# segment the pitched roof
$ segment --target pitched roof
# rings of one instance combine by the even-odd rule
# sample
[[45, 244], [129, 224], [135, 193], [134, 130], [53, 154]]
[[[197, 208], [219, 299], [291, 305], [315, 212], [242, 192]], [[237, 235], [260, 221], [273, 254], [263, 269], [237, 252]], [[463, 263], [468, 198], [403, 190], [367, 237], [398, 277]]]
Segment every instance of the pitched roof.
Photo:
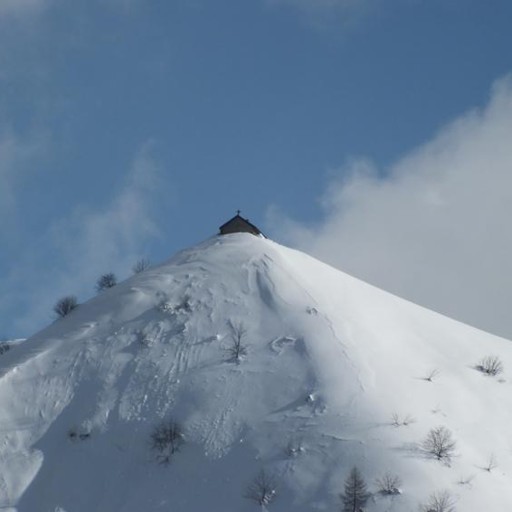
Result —
[[253, 224], [247, 219], [241, 217], [239, 211], [234, 217], [229, 220], [219, 227], [220, 234], [225, 234], [237, 232], [248, 232], [257, 235], [263, 235], [259, 228]]

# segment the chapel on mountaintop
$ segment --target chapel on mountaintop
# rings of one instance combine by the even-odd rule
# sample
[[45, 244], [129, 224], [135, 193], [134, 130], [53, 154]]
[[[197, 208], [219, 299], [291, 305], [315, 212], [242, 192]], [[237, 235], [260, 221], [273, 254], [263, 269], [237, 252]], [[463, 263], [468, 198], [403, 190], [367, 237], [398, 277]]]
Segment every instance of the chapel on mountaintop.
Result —
[[224, 235], [233, 233], [244, 232], [250, 233], [257, 236], [264, 236], [262, 232], [256, 226], [249, 222], [249, 220], [244, 218], [240, 216], [240, 210], [238, 210], [236, 215], [231, 219], [229, 220], [219, 228], [219, 234]]

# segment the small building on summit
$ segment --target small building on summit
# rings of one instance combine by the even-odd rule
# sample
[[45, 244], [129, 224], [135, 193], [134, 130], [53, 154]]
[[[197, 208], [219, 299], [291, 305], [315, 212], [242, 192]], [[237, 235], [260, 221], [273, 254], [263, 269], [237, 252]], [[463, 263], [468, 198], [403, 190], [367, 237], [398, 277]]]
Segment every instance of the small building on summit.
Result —
[[245, 232], [250, 233], [256, 236], [264, 236], [262, 232], [256, 226], [249, 222], [249, 220], [244, 218], [240, 216], [240, 211], [238, 211], [236, 215], [231, 219], [229, 220], [219, 228], [219, 234], [224, 235], [234, 233]]

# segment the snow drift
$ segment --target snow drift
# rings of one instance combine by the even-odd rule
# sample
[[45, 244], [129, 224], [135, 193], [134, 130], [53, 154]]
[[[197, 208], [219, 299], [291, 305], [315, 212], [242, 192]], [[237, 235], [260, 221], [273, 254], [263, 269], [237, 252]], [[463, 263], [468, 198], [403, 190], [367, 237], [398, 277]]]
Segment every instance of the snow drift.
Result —
[[[339, 511], [344, 482], [354, 465], [361, 471], [372, 495], [365, 508], [369, 511], [411, 512], [427, 502], [432, 494], [448, 491], [458, 511], [507, 511], [512, 505], [512, 392], [509, 374], [512, 369], [512, 347], [510, 342], [457, 322], [372, 287], [306, 255], [252, 235], [236, 234], [212, 239], [109, 289], [25, 342], [0, 355], [0, 510], [24, 512], [257, 511], [258, 505], [245, 497], [248, 487], [262, 469], [277, 482], [276, 494], [268, 509], [276, 512]], [[166, 464], [160, 464], [151, 437], [163, 421], [173, 421], [182, 429], [181, 445]], [[438, 460], [422, 446], [432, 428], [447, 428], [456, 444], [451, 457]], [[401, 478], [400, 493], [384, 495], [376, 481], [388, 472]], [[493, 377], [477, 369], [485, 356], [497, 356], [505, 371]], [[232, 350], [237, 335], [240, 342], [239, 358]]]

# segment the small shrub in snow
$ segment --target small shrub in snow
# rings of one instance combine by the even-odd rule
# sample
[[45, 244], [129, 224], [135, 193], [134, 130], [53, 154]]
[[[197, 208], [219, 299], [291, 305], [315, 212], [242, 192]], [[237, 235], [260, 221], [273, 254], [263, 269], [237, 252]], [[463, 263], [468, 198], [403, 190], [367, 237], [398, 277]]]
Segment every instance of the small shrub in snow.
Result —
[[275, 477], [267, 473], [263, 469], [247, 487], [244, 496], [244, 497], [262, 507], [269, 505], [274, 501], [277, 496], [277, 483]]
[[344, 493], [340, 495], [343, 506], [342, 511], [345, 512], [358, 512], [364, 508], [371, 495], [368, 491], [366, 483], [362, 475], [357, 467], [353, 467], [344, 484]]
[[443, 491], [438, 493], [434, 493], [431, 495], [426, 503], [420, 506], [420, 512], [455, 512], [454, 502], [452, 497], [449, 491]]
[[472, 482], [474, 478], [474, 475], [469, 475], [471, 476], [463, 476], [459, 479], [457, 483], [460, 485], [463, 485], [471, 487], [472, 486]]
[[247, 354], [247, 349], [243, 341], [246, 335], [247, 331], [243, 323], [242, 322], [236, 323], [230, 322], [228, 323], [230, 331], [231, 344], [227, 350], [230, 357], [230, 361], [234, 362], [239, 363], [242, 357]]
[[143, 272], [150, 267], [150, 262], [149, 260], [145, 258], [141, 258], [136, 262], [132, 268], [132, 270], [134, 274], [138, 274]]
[[443, 461], [449, 464], [455, 452], [456, 443], [453, 439], [451, 431], [443, 426], [439, 426], [430, 430], [422, 444], [422, 448], [429, 454], [436, 458], [438, 460]]
[[68, 432], [68, 438], [73, 441], [84, 441], [90, 438], [91, 434], [88, 430], [82, 429], [76, 427], [72, 427]]
[[155, 452], [157, 461], [162, 464], [168, 464], [175, 453], [179, 451], [184, 441], [183, 433], [180, 425], [172, 420], [168, 420], [155, 427], [151, 434], [151, 449]]
[[77, 297], [73, 296], [65, 296], [57, 301], [53, 309], [57, 316], [61, 318], [67, 316], [72, 311], [78, 307]]
[[380, 493], [387, 495], [394, 495], [401, 494], [400, 487], [402, 483], [399, 476], [388, 472], [381, 477], [376, 480], [376, 484]]
[[1, 342], [0, 343], [0, 355], [3, 354], [9, 350], [10, 350], [11, 347], [9, 343], [4, 341], [3, 341]]
[[496, 356], [488, 356], [484, 358], [480, 361], [480, 363], [475, 367], [480, 371], [485, 374], [491, 376], [496, 376], [502, 373], [504, 368], [503, 369], [503, 364], [500, 359]]
[[111, 273], [106, 273], [108, 274], [104, 274], [97, 280], [96, 287], [96, 292], [100, 292], [113, 287], [117, 284], [117, 280], [115, 274]]
[[433, 369], [425, 376], [424, 380], [425, 380], [429, 382], [433, 382], [436, 377], [440, 374], [440, 371], [437, 369]]
[[392, 421], [391, 424], [396, 427], [407, 426], [414, 422], [416, 420], [410, 415], [401, 416], [397, 413], [393, 413], [392, 417]]
[[486, 465], [482, 468], [485, 470], [489, 472], [490, 472], [498, 466], [497, 460], [494, 454], [491, 454], [488, 459]]

